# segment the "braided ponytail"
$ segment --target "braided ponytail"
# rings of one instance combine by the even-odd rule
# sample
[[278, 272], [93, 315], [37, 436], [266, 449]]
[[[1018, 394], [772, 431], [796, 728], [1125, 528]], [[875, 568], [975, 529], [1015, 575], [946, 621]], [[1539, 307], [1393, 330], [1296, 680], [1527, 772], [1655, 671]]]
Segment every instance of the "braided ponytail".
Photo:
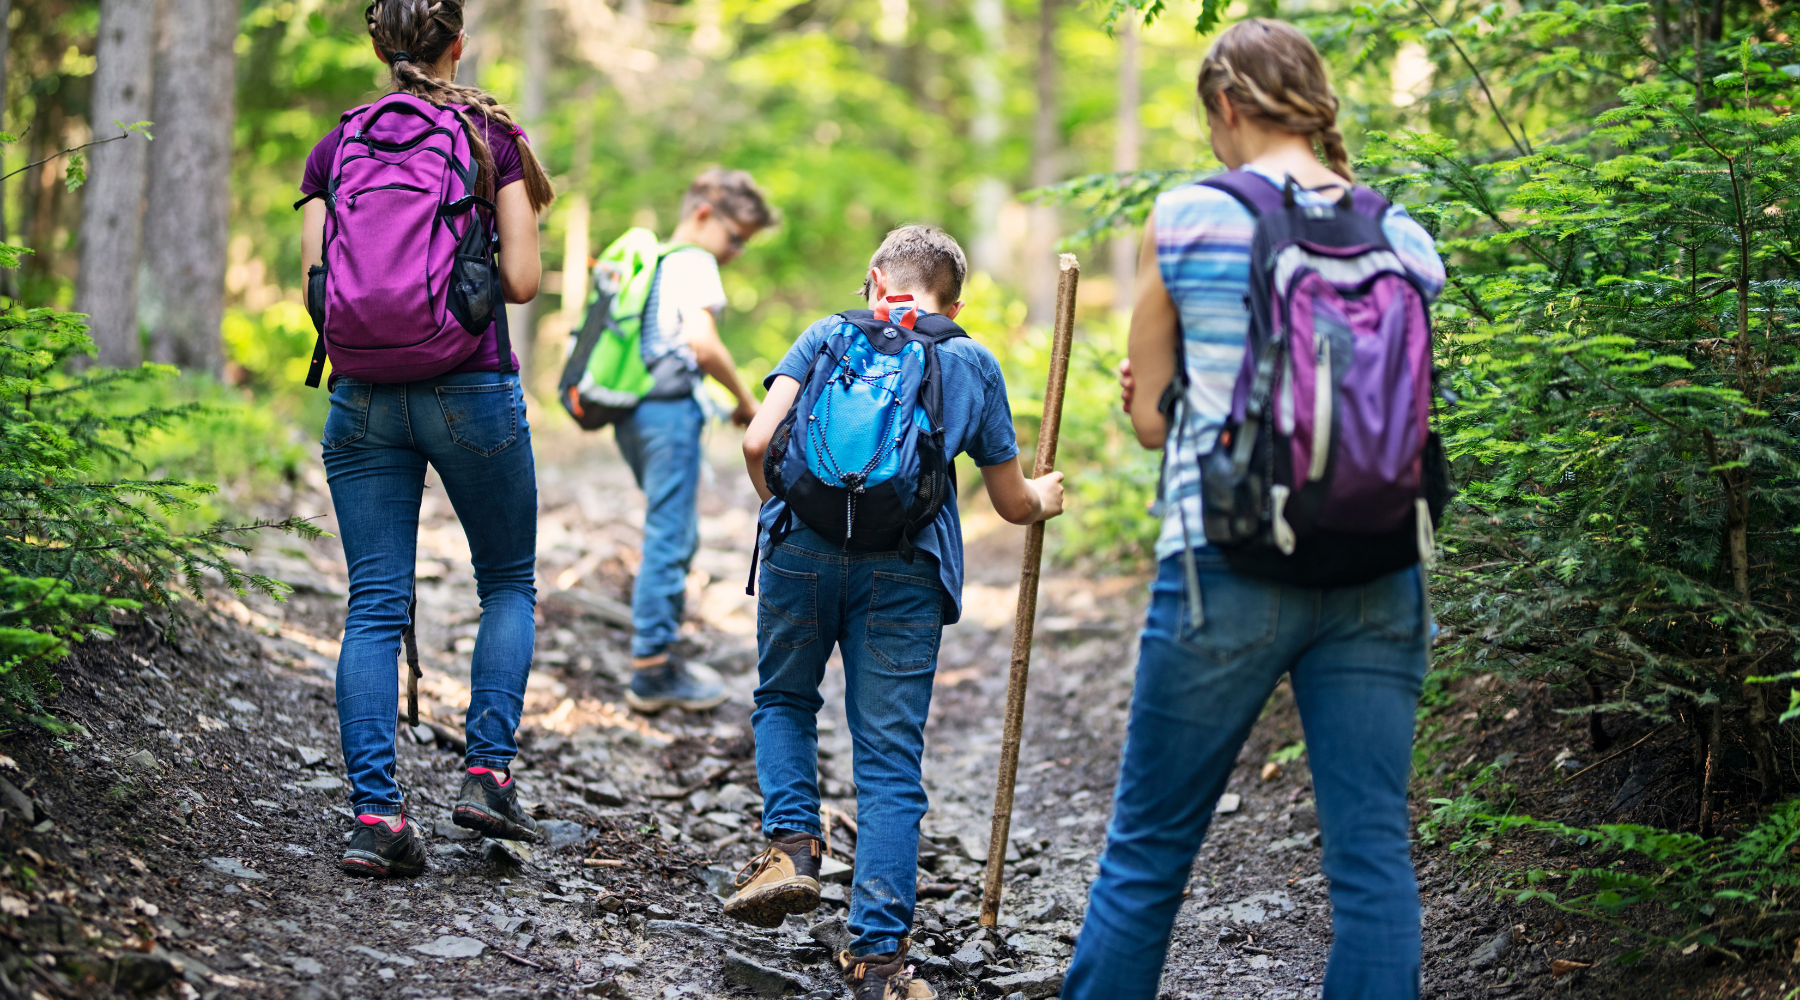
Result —
[[[509, 131], [523, 165], [526, 192], [534, 212], [540, 212], [554, 200], [554, 191], [539, 160], [508, 110], [487, 92], [435, 76], [429, 71], [463, 34], [463, 0], [375, 0], [364, 11], [371, 38], [388, 61], [394, 92], [406, 93], [437, 105], [465, 105], [473, 112]], [[481, 129], [470, 129], [472, 151], [480, 167], [483, 196], [493, 199], [497, 174], [493, 156]], [[468, 118], [459, 110], [456, 115], [468, 126]]]
[[1266, 19], [1250, 19], [1235, 24], [1216, 40], [1201, 65], [1196, 87], [1205, 107], [1216, 112], [1221, 94], [1243, 113], [1277, 129], [1309, 137], [1319, 144], [1330, 169], [1347, 180], [1355, 181], [1342, 134], [1337, 125], [1339, 102], [1332, 89], [1322, 58], [1304, 33], [1284, 22]]

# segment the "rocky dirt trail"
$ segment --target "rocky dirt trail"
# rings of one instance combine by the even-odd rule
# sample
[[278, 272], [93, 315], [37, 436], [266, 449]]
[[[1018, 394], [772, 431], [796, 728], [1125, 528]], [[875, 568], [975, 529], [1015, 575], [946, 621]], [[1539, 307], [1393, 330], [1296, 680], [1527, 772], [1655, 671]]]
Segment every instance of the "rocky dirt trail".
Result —
[[[540, 625], [516, 775], [551, 837], [539, 846], [474, 840], [447, 821], [460, 772], [456, 744], [468, 695], [467, 661], [479, 617], [463, 534], [440, 491], [427, 490], [419, 553], [422, 727], [401, 732], [400, 777], [428, 834], [432, 870], [413, 881], [371, 882], [340, 877], [333, 865], [350, 828], [333, 708], [332, 666], [343, 615], [344, 566], [335, 544], [270, 540], [255, 564], [298, 587], [291, 602], [221, 600], [201, 621], [164, 632], [139, 625], [81, 651], [54, 711], [78, 730], [14, 733], [0, 762], [2, 990], [19, 997], [136, 995], [340, 998], [842, 996], [833, 964], [856, 837], [841, 671], [829, 671], [820, 765], [839, 865], [820, 912], [768, 933], [723, 920], [718, 906], [734, 871], [761, 846], [749, 708], [754, 676], [755, 601], [744, 596], [755, 504], [727, 432], [717, 430], [702, 505], [702, 549], [690, 581], [689, 653], [725, 675], [734, 697], [715, 712], [641, 717], [623, 707], [627, 599], [643, 505], [608, 436], [540, 435]], [[915, 957], [942, 995], [1038, 999], [1056, 995], [1104, 838], [1145, 593], [1144, 578], [1046, 575], [1001, 928], [988, 934], [974, 924], [996, 766], [1021, 536], [975, 499], [966, 515], [971, 573], [964, 620], [946, 633], [928, 736], [925, 777], [930, 792]], [[1168, 997], [1292, 998], [1317, 996], [1331, 932], [1304, 763], [1264, 776], [1269, 753], [1300, 738], [1290, 703], [1278, 695], [1246, 749], [1183, 906], [1164, 986]], [[316, 468], [279, 506], [303, 514], [330, 513]]]

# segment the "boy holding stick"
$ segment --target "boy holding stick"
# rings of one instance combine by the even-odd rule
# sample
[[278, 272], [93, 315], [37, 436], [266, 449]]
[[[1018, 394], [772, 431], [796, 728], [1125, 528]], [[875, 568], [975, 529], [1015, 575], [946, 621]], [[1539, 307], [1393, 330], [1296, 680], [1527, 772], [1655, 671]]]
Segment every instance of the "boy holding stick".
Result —
[[821, 852], [816, 719], [825, 664], [835, 644], [843, 653], [860, 827], [849, 924], [854, 940], [838, 958], [855, 1000], [922, 1000], [936, 994], [910, 974], [905, 960], [915, 901], [919, 824], [928, 804], [920, 776], [923, 739], [942, 627], [958, 620], [963, 572], [960, 528], [950, 476], [955, 456], [966, 452], [976, 461], [997, 514], [1016, 525], [1045, 520], [1062, 512], [1061, 472], [1027, 481], [1017, 461], [1018, 446], [1003, 379], [995, 357], [954, 325], [967, 263], [954, 238], [927, 226], [906, 226], [891, 232], [870, 260], [863, 291], [871, 307], [821, 319], [808, 328], [766, 380], [767, 396], [743, 443], [748, 471], [764, 503], [760, 520], [759, 679], [753, 717], [768, 847], [748, 865], [724, 913], [766, 928], [818, 906]]

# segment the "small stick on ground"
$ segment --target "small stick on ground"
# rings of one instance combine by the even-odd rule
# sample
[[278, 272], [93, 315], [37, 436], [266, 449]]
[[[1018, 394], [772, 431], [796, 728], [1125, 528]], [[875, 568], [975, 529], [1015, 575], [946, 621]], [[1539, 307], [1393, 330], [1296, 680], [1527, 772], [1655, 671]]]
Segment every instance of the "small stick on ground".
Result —
[[[1045, 523], [1038, 521], [1027, 528], [1015, 622], [999, 770], [979, 922], [982, 927], [993, 927], [997, 921], [1006, 850], [1009, 836], [1038, 593]], [[1064, 254], [1059, 257], [1060, 275], [1051, 355], [1033, 478], [1045, 476], [1054, 469], [1071, 344], [1079, 265], [1075, 255]]]
[[501, 955], [514, 962], [540, 970], [545, 970], [545, 966], [527, 958], [508, 951], [500, 950]]
[[626, 861], [617, 859], [591, 858], [582, 859], [582, 865], [585, 867], [595, 868], [606, 867], [624, 867], [627, 863]]
[[828, 805], [821, 805], [822, 818], [829, 816], [828, 822], [834, 821], [844, 826], [852, 836], [860, 838], [860, 834], [857, 822], [844, 811]]

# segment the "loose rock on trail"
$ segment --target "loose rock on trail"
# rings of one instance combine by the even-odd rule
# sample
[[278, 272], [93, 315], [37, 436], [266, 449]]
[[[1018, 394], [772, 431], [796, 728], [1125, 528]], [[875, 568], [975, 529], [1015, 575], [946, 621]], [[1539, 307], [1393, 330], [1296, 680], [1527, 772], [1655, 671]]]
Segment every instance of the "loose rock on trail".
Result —
[[[479, 617], [465, 539], [440, 489], [426, 490], [418, 553], [421, 726], [400, 729], [398, 773], [432, 856], [429, 873], [411, 880], [369, 881], [340, 876], [334, 865], [352, 826], [335, 725], [333, 665], [344, 612], [344, 566], [336, 544], [269, 540], [253, 564], [297, 588], [289, 603], [222, 598], [187, 626], [123, 626], [116, 641], [88, 643], [66, 666], [67, 687], [51, 708], [72, 731], [16, 734], [0, 767], [1, 836], [10, 862], [0, 873], [0, 988], [20, 996], [282, 996], [295, 998], [573, 996], [651, 998], [844, 995], [831, 957], [843, 944], [856, 811], [841, 670], [829, 670], [819, 752], [833, 850], [821, 910], [770, 932], [726, 921], [719, 910], [737, 869], [762, 846], [749, 702], [755, 683], [755, 599], [745, 596], [756, 505], [727, 434], [718, 434], [702, 495], [701, 548], [689, 580], [688, 654], [725, 675], [733, 698], [715, 712], [642, 717], [624, 708], [630, 592], [644, 505], [608, 436], [540, 435], [539, 641], [521, 729], [516, 779], [548, 837], [540, 845], [483, 840], [451, 824], [469, 657]], [[946, 630], [927, 740], [925, 779], [931, 798], [921, 849], [914, 961], [941, 995], [1039, 998], [1057, 995], [1102, 845], [1132, 677], [1145, 578], [1045, 575], [1000, 928], [977, 928], [1022, 535], [971, 495], [964, 505], [970, 569], [963, 621]], [[1331, 934], [1315, 814], [1303, 767], [1263, 779], [1269, 750], [1299, 737], [1291, 703], [1278, 696], [1248, 745], [1195, 870], [1163, 981], [1166, 996], [1275, 999], [1317, 996]], [[316, 467], [277, 504], [292, 513], [330, 515], [330, 501]]]

